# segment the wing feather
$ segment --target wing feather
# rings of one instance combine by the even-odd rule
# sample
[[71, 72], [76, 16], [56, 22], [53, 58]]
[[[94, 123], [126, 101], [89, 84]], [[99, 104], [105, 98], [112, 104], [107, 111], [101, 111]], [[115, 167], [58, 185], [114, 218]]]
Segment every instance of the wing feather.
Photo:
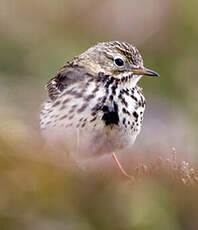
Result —
[[86, 77], [91, 76], [91, 74], [89, 74], [85, 68], [77, 66], [69, 66], [65, 65], [57, 74], [57, 75], [50, 80], [47, 84], [46, 87], [48, 91], [48, 94], [51, 100], [56, 100], [59, 94], [69, 86], [77, 82], [78, 81], [84, 81]]

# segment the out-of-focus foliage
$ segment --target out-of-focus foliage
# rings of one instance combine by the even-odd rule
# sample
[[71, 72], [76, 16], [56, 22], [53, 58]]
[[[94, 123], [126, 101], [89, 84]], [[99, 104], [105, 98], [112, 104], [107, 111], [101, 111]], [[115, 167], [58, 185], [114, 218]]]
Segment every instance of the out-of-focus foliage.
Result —
[[[197, 221], [198, 201], [197, 194], [198, 190], [197, 183], [197, 179], [192, 168], [185, 163], [177, 164], [175, 156], [168, 159], [161, 159], [148, 165], [140, 164], [135, 168], [133, 168], [133, 174], [135, 177], [135, 182], [130, 181], [121, 175], [118, 169], [114, 166], [109, 174], [104, 170], [104, 172], [75, 170], [67, 165], [63, 167], [50, 160], [49, 152], [41, 151], [41, 147], [20, 141], [15, 141], [14, 145], [10, 144], [3, 136], [0, 140], [1, 147], [0, 156], [0, 227], [7, 230], [12, 229], [39, 229], [46, 230], [53, 229], [86, 230], [107, 229], [138, 230], [159, 229], [182, 230], [197, 229], [198, 225]], [[180, 179], [186, 177], [186, 181]], [[131, 168], [130, 164], [128, 161], [128, 167]]]
[[[105, 1], [85, 0], [58, 0], [54, 1], [46, 0], [20, 0], [16, 1], [1, 0], [0, 15], [0, 120], [0, 229], [83, 229], [89, 230], [96, 229], [133, 229], [137, 230], [158, 229], [169, 229], [178, 230], [198, 228], [197, 215], [198, 208], [197, 189], [196, 185], [190, 186], [188, 175], [192, 175], [190, 169], [185, 163], [177, 164], [176, 177], [170, 176], [169, 169], [158, 163], [154, 169], [149, 162], [169, 153], [172, 146], [176, 146], [178, 157], [187, 160], [191, 159], [195, 168], [197, 164], [197, 148], [198, 108], [197, 103], [198, 93], [197, 89], [198, 35], [198, 0], [180, 0], [109, 0]], [[125, 162], [129, 171], [136, 174], [137, 162], [141, 160], [142, 169], [146, 170], [135, 183], [130, 183], [120, 176], [111, 159], [103, 161], [104, 165], [99, 172], [87, 173], [73, 171], [61, 162], [57, 155], [46, 153], [41, 146], [41, 138], [38, 133], [40, 104], [47, 97], [43, 87], [46, 83], [67, 60], [80, 53], [98, 42], [109, 40], [123, 40], [133, 44], [139, 48], [144, 59], [145, 66], [159, 72], [161, 76], [158, 80], [144, 77], [141, 82], [147, 101], [147, 108], [142, 131], [131, 153], [122, 157], [122, 153], [118, 154], [121, 161]]]
[[38, 117], [40, 104], [46, 97], [43, 87], [50, 78], [54, 76], [58, 69], [63, 65], [65, 61], [82, 52], [99, 41], [116, 40], [122, 40], [130, 42], [139, 48], [143, 56], [146, 66], [160, 73], [161, 79], [145, 78], [141, 80], [147, 100], [147, 107], [144, 126], [145, 131], [141, 139], [145, 144], [152, 129], [153, 136], [152, 145], [168, 145], [169, 148], [174, 146], [185, 152], [192, 150], [191, 146], [197, 137], [197, 120], [198, 110], [196, 104], [197, 94], [197, 87], [196, 66], [198, 57], [197, 38], [198, 34], [197, 21], [197, 0], [191, 0], [187, 3], [183, 1], [143, 0], [118, 0], [98, 1], [86, 0], [62, 1], [64, 0], [52, 1], [46, 0], [42, 1], [34, 0], [27, 1], [23, 0], [15, 1], [2, 0], [0, 12], [0, 85], [1, 93], [0, 104], [3, 109], [0, 113], [3, 123], [12, 120], [22, 123], [26, 120], [30, 124], [34, 118]]

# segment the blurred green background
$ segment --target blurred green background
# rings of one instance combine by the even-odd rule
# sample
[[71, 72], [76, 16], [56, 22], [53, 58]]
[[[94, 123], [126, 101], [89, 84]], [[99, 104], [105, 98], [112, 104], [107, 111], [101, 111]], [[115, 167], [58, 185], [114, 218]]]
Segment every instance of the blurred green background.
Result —
[[[157, 79], [143, 78], [140, 84], [143, 88], [147, 101], [147, 109], [142, 131], [132, 151], [141, 156], [152, 157], [158, 154], [167, 154], [172, 147], [176, 147], [179, 156], [183, 158], [197, 161], [198, 97], [198, 80], [197, 76], [198, 54], [198, 0], [192, 0], [102, 0], [98, 1], [92, 0], [41, 0], [0, 0], [0, 120], [0, 157], [1, 174], [0, 229], [138, 229], [197, 229], [198, 225], [194, 219], [195, 209], [187, 214], [184, 209], [194, 203], [191, 199], [183, 201], [176, 194], [182, 189], [178, 186], [173, 193], [171, 186], [163, 185], [159, 182], [146, 182], [131, 191], [126, 185], [116, 181], [111, 184], [100, 178], [95, 181], [91, 176], [89, 183], [70, 175], [72, 179], [61, 169], [53, 169], [49, 166], [42, 163], [21, 159], [21, 155], [29, 154], [26, 149], [31, 139], [39, 139], [39, 116], [40, 106], [46, 98], [45, 84], [67, 60], [79, 54], [100, 41], [117, 40], [126, 41], [136, 46], [140, 51], [144, 59], [145, 66], [159, 72], [161, 77]], [[78, 193], [81, 183], [83, 188], [87, 187], [82, 195]], [[31, 154], [39, 155], [39, 150], [34, 146], [35, 150], [31, 150]], [[94, 204], [90, 204], [89, 197], [93, 199]], [[142, 190], [149, 193], [141, 194]], [[94, 209], [93, 213], [87, 209]]]
[[91, 46], [101, 41], [116, 40], [126, 41], [135, 45], [141, 52], [146, 66], [160, 73], [161, 79], [155, 79], [143, 78], [140, 84], [143, 88], [147, 101], [147, 108], [145, 117], [144, 128], [138, 141], [142, 144], [136, 144], [136, 148], [142, 145], [151, 151], [155, 147], [162, 146], [168, 150], [173, 146], [177, 149], [189, 155], [194, 151], [196, 145], [198, 108], [196, 101], [198, 97], [197, 84], [198, 80], [196, 76], [198, 56], [197, 40], [198, 36], [197, 15], [198, 4], [196, 0], [186, 1], [133, 0], [97, 1], [90, 0], [80, 1], [65, 1], [61, 0], [53, 1], [45, 0], [41, 1], [6, 1], [2, 0], [0, 12], [0, 80], [1, 98], [0, 98], [2, 129], [6, 132], [15, 126], [14, 135], [23, 135], [24, 129], [29, 128], [38, 128], [38, 121], [40, 106], [47, 96], [43, 87], [50, 78], [54, 76], [60, 67], [68, 60], [84, 51]]

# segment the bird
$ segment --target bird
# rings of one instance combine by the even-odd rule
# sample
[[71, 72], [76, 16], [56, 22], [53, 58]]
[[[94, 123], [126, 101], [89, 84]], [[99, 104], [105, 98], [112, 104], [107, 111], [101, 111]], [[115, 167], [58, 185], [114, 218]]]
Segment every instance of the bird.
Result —
[[139, 80], [144, 76], [148, 76], [159, 77], [158, 73], [144, 67], [142, 56], [136, 47], [126, 42], [114, 41], [109, 41], [105, 42], [101, 42], [90, 48], [81, 54], [66, 62], [54, 77], [45, 85], [48, 92], [48, 98], [43, 104], [40, 115], [40, 124], [41, 132], [48, 144], [60, 150], [66, 148], [71, 154], [79, 159], [94, 157], [123, 150], [130, 149], [141, 129], [146, 105], [142, 89], [138, 85]]

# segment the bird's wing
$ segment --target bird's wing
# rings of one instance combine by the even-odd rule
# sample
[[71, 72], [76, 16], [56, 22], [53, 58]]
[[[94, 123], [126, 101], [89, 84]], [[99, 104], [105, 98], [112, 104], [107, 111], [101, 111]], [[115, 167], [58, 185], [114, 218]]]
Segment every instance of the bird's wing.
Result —
[[48, 94], [51, 100], [55, 100], [61, 92], [67, 88], [69, 86], [77, 82], [78, 81], [83, 81], [87, 77], [92, 75], [84, 68], [76, 66], [64, 66], [57, 74], [57, 75], [50, 80], [47, 84], [46, 87], [48, 91]]

